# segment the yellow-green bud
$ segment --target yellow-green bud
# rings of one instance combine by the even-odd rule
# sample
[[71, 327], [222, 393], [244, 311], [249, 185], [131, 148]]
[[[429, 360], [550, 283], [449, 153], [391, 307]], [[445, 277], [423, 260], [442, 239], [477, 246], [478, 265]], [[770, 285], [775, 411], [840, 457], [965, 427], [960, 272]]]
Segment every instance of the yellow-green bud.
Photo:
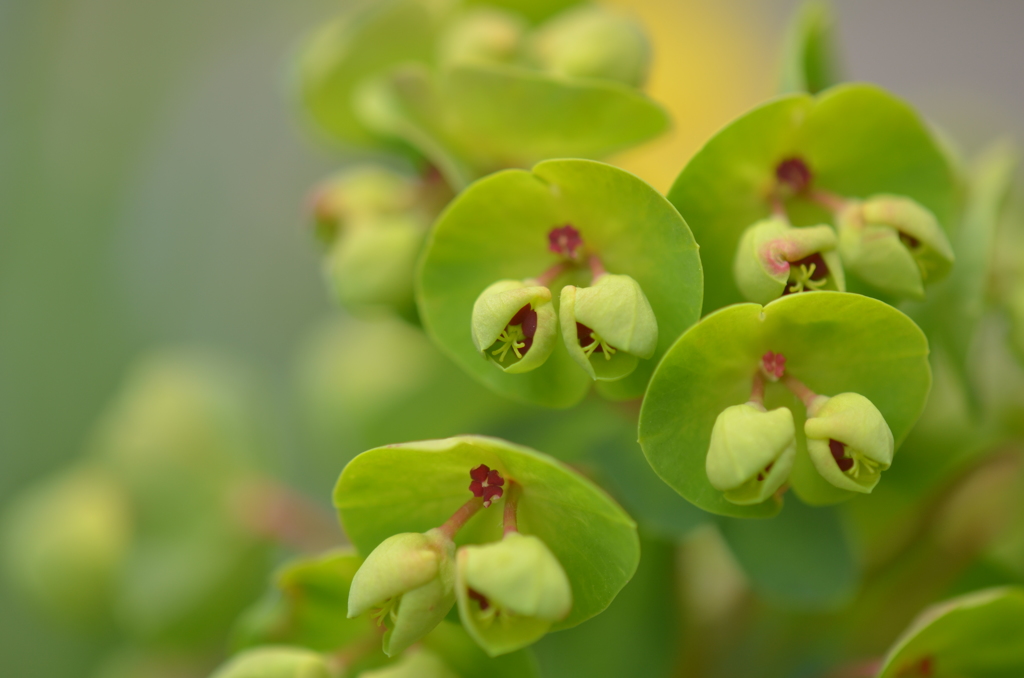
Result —
[[412, 178], [378, 165], [366, 165], [346, 170], [324, 181], [316, 190], [312, 198], [312, 212], [320, 233], [328, 243], [349, 223], [407, 211], [414, 206], [418, 191], [416, 183]]
[[554, 349], [557, 331], [557, 318], [552, 302], [550, 289], [544, 286], [528, 284], [532, 281], [502, 280], [491, 285], [482, 292], [474, 304], [471, 322], [471, 331], [474, 345], [481, 354], [504, 371], [513, 374], [528, 372], [544, 364]]
[[572, 609], [572, 589], [565, 571], [547, 546], [537, 537], [510, 531], [500, 542], [460, 548], [457, 557], [457, 591], [460, 617], [467, 631], [489, 655], [496, 656], [517, 650], [534, 642], [547, 633], [553, 623], [565, 618]]
[[869, 494], [879, 481], [881, 473], [891, 465], [894, 451], [894, 440], [890, 429], [881, 413], [868, 399], [858, 393], [843, 393], [833, 397], [818, 396], [808, 409], [808, 417], [804, 426], [809, 456], [818, 472], [832, 484], [839, 488]]
[[539, 67], [558, 75], [580, 78], [597, 78], [618, 81], [634, 87], [642, 86], [647, 77], [651, 52], [643, 27], [631, 18], [609, 9], [591, 5], [583, 5], [564, 12], [546, 23], [535, 32], [530, 46], [531, 58]]
[[324, 655], [308, 650], [294, 647], [279, 646], [270, 646], [251, 649], [238, 654], [214, 673], [210, 678], [333, 678]]
[[625, 377], [635, 369], [639, 358], [647, 359], [653, 356], [657, 346], [658, 328], [656, 317], [639, 284], [628, 275], [602, 274], [588, 287], [564, 286], [561, 291], [559, 312], [563, 340], [571, 357], [595, 380], [615, 380]]
[[11, 504], [4, 518], [2, 552], [5, 568], [13, 580], [31, 596], [54, 610], [82, 621], [104, 611], [130, 544], [132, 525], [128, 498], [111, 477], [90, 469], [78, 469], [38, 485]]
[[837, 238], [832, 228], [826, 225], [796, 228], [782, 218], [774, 217], [758, 222], [747, 228], [741, 239], [734, 262], [734, 276], [740, 292], [748, 301], [765, 304], [787, 293], [828, 289], [845, 291], [845, 279], [842, 264], [835, 250]]
[[924, 286], [945, 276], [951, 268], [955, 257], [947, 236], [932, 213], [916, 202], [904, 197], [888, 195], [878, 195], [863, 201], [852, 200], [837, 214], [837, 226], [839, 233], [839, 252], [847, 268], [868, 283], [882, 291], [895, 295], [920, 299], [924, 298]]
[[336, 297], [343, 305], [353, 307], [389, 307], [401, 310], [411, 306], [413, 301], [415, 263], [427, 231], [420, 219], [412, 214], [397, 214], [352, 222], [338, 236], [324, 262], [324, 272]]
[[358, 678], [460, 678], [445, 662], [435, 654], [425, 649], [407, 652], [395, 663], [379, 669], [362, 672], [358, 674]]
[[356, 573], [351, 584], [348, 603], [349, 619], [374, 609], [378, 623], [388, 626], [383, 641], [383, 651], [390, 656], [398, 654], [428, 633], [443, 619], [455, 603], [454, 582], [454, 543], [437, 529], [422, 533], [405, 533], [389, 537], [374, 549]]
[[787, 480], [794, 462], [796, 450], [795, 427], [791, 411], [785, 407], [767, 411], [760, 403], [748, 402], [741, 405], [728, 407], [719, 414], [712, 430], [711, 439], [706, 459], [706, 472], [711, 485], [722, 492], [728, 501], [741, 505], [757, 504], [771, 497]]
[[518, 59], [526, 29], [526, 23], [521, 17], [500, 9], [488, 7], [476, 7], [462, 14], [450, 24], [439, 42], [439, 60], [442, 66], [477, 63], [512, 63]]

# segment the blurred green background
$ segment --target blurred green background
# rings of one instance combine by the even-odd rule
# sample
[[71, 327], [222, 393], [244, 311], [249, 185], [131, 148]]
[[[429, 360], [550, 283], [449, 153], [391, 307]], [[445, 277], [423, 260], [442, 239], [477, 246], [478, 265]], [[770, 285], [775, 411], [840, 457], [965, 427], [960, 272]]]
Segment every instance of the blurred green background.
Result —
[[[83, 452], [95, 420], [121, 383], [126, 367], [147, 349], [169, 345], [203, 346], [222, 351], [254, 369], [264, 385], [278, 438], [273, 446], [283, 473], [291, 482], [319, 494], [334, 481], [304, 451], [292, 395], [296, 352], [314, 326], [334, 312], [320, 281], [317, 253], [310, 240], [302, 207], [309, 188], [342, 160], [307, 134], [288, 94], [290, 55], [303, 35], [345, 3], [332, 0], [245, 0], [145, 2], [134, 0], [0, 0], [0, 506], [12, 493]], [[1024, 85], [1017, 72], [1024, 61], [1024, 4], [1014, 0], [974, 5], [953, 0], [893, 2], [836, 2], [848, 69], [855, 78], [876, 81], [910, 100], [972, 148], [987, 142], [995, 128], [1024, 138]], [[744, 0], [704, 3], [663, 0], [620, 1], [648, 23], [658, 53], [649, 91], [672, 110], [677, 127], [667, 138], [618, 159], [663, 190], [695, 148], [721, 124], [774, 92], [774, 65], [786, 19], [797, 2]], [[87, 675], [111, 639], [66, 628], [41, 615], [0, 580], [0, 651], [4, 675], [28, 678]]]

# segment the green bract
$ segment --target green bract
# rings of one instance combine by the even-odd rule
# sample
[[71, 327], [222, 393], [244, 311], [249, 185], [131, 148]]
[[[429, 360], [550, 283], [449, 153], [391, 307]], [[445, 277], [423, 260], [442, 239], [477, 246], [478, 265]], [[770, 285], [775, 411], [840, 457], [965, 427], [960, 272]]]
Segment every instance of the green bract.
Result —
[[440, 39], [438, 47], [438, 61], [442, 67], [463, 63], [510, 63], [519, 59], [527, 23], [517, 14], [490, 7], [470, 8], [453, 20], [446, 28]]
[[454, 543], [437, 530], [430, 530], [425, 533], [404, 533], [393, 535], [379, 544], [367, 557], [353, 578], [348, 599], [348, 617], [353, 618], [372, 610], [380, 623], [388, 625], [383, 637], [383, 650], [389, 656], [395, 656], [420, 639], [435, 627], [455, 604], [454, 581]]
[[278, 647], [269, 646], [248, 650], [238, 655], [214, 673], [210, 678], [332, 678], [332, 673], [329, 668], [325, 657], [309, 650], [282, 646]]
[[460, 617], [467, 631], [490, 654], [496, 656], [528, 646], [546, 634], [552, 624], [567, 617], [572, 607], [571, 585], [561, 565], [545, 544], [535, 536], [512, 532], [496, 543], [459, 548], [457, 559], [457, 592]]
[[[892, 462], [894, 447], [893, 436], [883, 416], [868, 399], [857, 393], [842, 393], [833, 397], [819, 396], [806, 412], [807, 418], [804, 426], [808, 455], [821, 476], [838, 488], [868, 494], [879, 481], [882, 471], [888, 469]], [[832, 448], [840, 444], [850, 469], [843, 471], [838, 465]]]
[[[726, 408], [746, 402], [751, 396], [751, 381], [767, 351], [785, 355], [785, 371], [822, 396], [851, 392], [865, 396], [882, 414], [897, 444], [902, 441], [922, 410], [931, 382], [926, 338], [908, 317], [882, 302], [849, 293], [821, 292], [787, 296], [762, 307], [755, 304], [735, 305], [709, 315], [683, 335], [664, 358], [650, 384], [641, 412], [639, 440], [652, 467], [668, 484], [694, 504], [713, 513], [742, 517], [766, 517], [779, 511], [779, 502], [769, 500], [753, 506], [736, 506], [708, 481], [704, 466], [717, 416]], [[792, 410], [796, 422], [797, 452], [789, 482], [800, 498], [808, 503], [826, 505], [854, 495], [827, 482], [813, 467], [804, 440], [804, 412], [802, 404], [779, 383], [768, 383], [764, 405], [769, 409], [784, 405]]]
[[[923, 121], [906, 104], [877, 87], [861, 84], [835, 86], [816, 97], [805, 94], [783, 96], [759, 107], [732, 122], [712, 138], [686, 165], [667, 196], [689, 224], [700, 246], [707, 277], [704, 309], [711, 310], [744, 300], [732, 276], [732, 266], [742, 233], [748, 226], [770, 215], [774, 192], [795, 226], [807, 226], [832, 220], [830, 212], [808, 198], [816, 190], [850, 198], [863, 198], [884, 192], [910, 198], [929, 210], [945, 228], [949, 228], [954, 216], [954, 176], [943, 151]], [[785, 175], [799, 165], [780, 166], [787, 160], [799, 160], [809, 173], [805, 176]], [[785, 184], [776, 178], [777, 169], [792, 183]]]
[[552, 302], [550, 289], [513, 280], [503, 280], [493, 284], [483, 291], [474, 304], [471, 321], [473, 343], [482, 355], [504, 371], [513, 374], [527, 372], [543, 364], [554, 349], [557, 337], [557, 318]]
[[845, 279], [841, 262], [834, 251], [837, 241], [835, 233], [829, 226], [822, 225], [795, 229], [782, 218], [774, 217], [755, 223], [744, 232], [739, 244], [733, 266], [736, 283], [742, 296], [748, 301], [765, 304], [787, 293], [793, 293], [826, 289], [845, 291]]
[[[441, 440], [402, 444], [365, 451], [346, 466], [335, 489], [334, 500], [347, 533], [360, 552], [368, 553], [394, 534], [428, 530], [445, 522], [460, 506], [473, 496], [468, 489], [471, 469], [485, 464], [518, 485], [518, 529], [525, 535], [534, 535], [547, 546], [564, 569], [572, 586], [572, 611], [565, 619], [552, 624], [552, 630], [571, 627], [601, 612], [631, 577], [639, 560], [639, 544], [635, 525], [628, 515], [599, 488], [546, 455], [494, 438], [465, 436]], [[456, 538], [458, 544], [481, 544], [500, 539], [503, 499], [472, 517]]]
[[897, 678], [901, 676], [984, 676], [988, 678], [1011, 678], [1024, 674], [1024, 589], [1015, 586], [975, 592], [935, 606], [922, 613], [890, 651], [877, 678]]
[[[497, 392], [515, 399], [552, 407], [569, 407], [584, 397], [592, 379], [570, 356], [563, 342], [558, 341], [546, 363], [526, 374], [504, 374], [477, 353], [471, 334], [471, 321], [475, 299], [496, 280], [533, 278], [563, 260], [548, 249], [548, 233], [568, 223], [578, 229], [586, 251], [597, 254], [610, 274], [627, 275], [636, 281], [651, 306], [657, 325], [657, 347], [649, 359], [641, 360], [632, 375], [608, 385], [611, 397], [630, 398], [640, 396], [658, 359], [673, 341], [699, 317], [702, 291], [701, 266], [696, 244], [686, 225], [669, 203], [648, 185], [624, 171], [597, 162], [581, 160], [556, 160], [538, 164], [532, 172], [513, 170], [501, 172], [477, 182], [455, 199], [438, 221], [421, 260], [417, 290], [420, 313], [427, 330], [443, 350], [471, 374]], [[588, 285], [591, 272], [573, 263], [549, 285], [555, 300], [564, 284]]]
[[796, 453], [796, 440], [792, 412], [783, 407], [767, 412], [761, 404], [746, 403], [726, 408], [719, 414], [712, 430], [705, 466], [708, 481], [731, 502], [740, 505], [758, 504], [771, 497], [788, 478]]
[[874, 288], [899, 297], [924, 298], [924, 285], [939, 280], [949, 272], [954, 260], [953, 250], [946, 235], [932, 214], [913, 201], [897, 196], [872, 196], [866, 201], [850, 201], [837, 215], [836, 220], [839, 233], [839, 252], [849, 269]]
[[796, 16], [787, 34], [780, 89], [784, 92], [807, 92], [815, 94], [843, 80], [835, 43], [835, 25], [834, 15], [828, 2], [814, 0], [805, 3]]
[[614, 381], [629, 375], [636, 369], [638, 358], [650, 359], [657, 349], [658, 331], [657, 320], [645, 295], [635, 280], [625, 275], [603, 274], [588, 287], [564, 286], [560, 294], [560, 319], [563, 341], [569, 354], [593, 379]]
[[428, 650], [419, 650], [404, 654], [396, 663], [383, 668], [360, 673], [358, 678], [459, 678], [441, 658]]

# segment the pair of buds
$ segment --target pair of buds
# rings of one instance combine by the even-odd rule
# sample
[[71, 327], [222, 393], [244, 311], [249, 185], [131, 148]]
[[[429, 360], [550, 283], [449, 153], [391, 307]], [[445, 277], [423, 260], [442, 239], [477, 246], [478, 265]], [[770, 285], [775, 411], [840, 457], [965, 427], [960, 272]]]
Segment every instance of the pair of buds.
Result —
[[534, 280], [501, 280], [486, 288], [474, 304], [471, 329], [474, 344], [480, 353], [504, 371], [511, 374], [528, 372], [544, 364], [554, 349], [559, 327], [564, 344], [570, 355], [594, 380], [613, 380], [622, 378], [634, 371], [640, 358], [648, 359], [654, 355], [658, 338], [657, 319], [639, 284], [630, 276], [604, 273], [595, 277], [590, 287], [563, 286], [557, 314], [552, 301], [552, 290]]
[[946, 235], [931, 212], [912, 200], [901, 196], [879, 195], [865, 200], [841, 200], [836, 212], [836, 231], [826, 225], [799, 228], [791, 226], [784, 217], [776, 216], [757, 222], [743, 233], [734, 262], [734, 276], [741, 294], [750, 301], [765, 304], [785, 294], [823, 289], [846, 291], [844, 267], [872, 286], [888, 294], [919, 299], [924, 298], [924, 285], [945, 276], [953, 265], [954, 255]]
[[[719, 414], [712, 431], [706, 462], [706, 472], [711, 485], [722, 492], [728, 501], [741, 505], [757, 504], [771, 497], [787, 481], [796, 456], [796, 435], [792, 412], [784, 407], [769, 411], [760, 402], [753, 401], [729, 407]], [[881, 473], [891, 465], [894, 449], [893, 436], [882, 414], [868, 399], [858, 393], [843, 393], [833, 397], [816, 395], [809, 403], [804, 428], [808, 454], [815, 468], [822, 477], [837, 488], [862, 493], [870, 493], [879, 481]]]
[[423, 533], [404, 533], [387, 538], [369, 555], [355, 575], [350, 588], [347, 614], [351, 618], [375, 609], [378, 621], [387, 627], [383, 640], [383, 651], [390, 656], [400, 653], [432, 630], [457, 603], [461, 620], [467, 631], [490, 656], [498, 656], [527, 646], [547, 633], [552, 624], [568, 616], [572, 607], [572, 589], [567, 576], [559, 561], [539, 538], [510, 530], [499, 542], [456, 548], [451, 538], [439, 528]]

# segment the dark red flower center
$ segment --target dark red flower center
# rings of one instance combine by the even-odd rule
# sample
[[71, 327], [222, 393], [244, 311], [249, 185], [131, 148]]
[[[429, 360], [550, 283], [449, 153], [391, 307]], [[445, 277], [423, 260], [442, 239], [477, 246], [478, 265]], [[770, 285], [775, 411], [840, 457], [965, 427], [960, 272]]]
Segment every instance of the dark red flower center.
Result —
[[840, 470], [845, 472], [852, 468], [854, 464], [854, 460], [846, 456], [845, 445], [837, 440], [829, 439], [829, 445], [830, 451]]
[[549, 243], [549, 250], [566, 258], [575, 259], [579, 251], [583, 244], [583, 241], [578, 230], [570, 224], [565, 224], [564, 226], [558, 227], [551, 230], [548, 235]]
[[801, 193], [807, 188], [812, 179], [812, 174], [806, 163], [801, 158], [793, 157], [781, 161], [776, 167], [775, 171], [776, 179], [794, 193]]
[[786, 358], [783, 354], [769, 351], [762, 356], [762, 367], [767, 374], [781, 379], [785, 371]]
[[478, 603], [482, 611], [487, 610], [490, 606], [488, 599], [482, 594], [471, 588], [468, 588], [468, 594], [470, 598]]
[[[593, 330], [581, 323], [577, 322], [576, 324], [578, 341], [581, 348], [586, 348], [595, 342], [592, 336]], [[600, 353], [604, 351], [600, 345], [594, 349], [593, 353]]]
[[469, 489], [475, 497], [482, 497], [484, 507], [489, 507], [491, 503], [503, 495], [502, 487], [505, 481], [498, 471], [482, 464], [470, 470], [471, 481]]

